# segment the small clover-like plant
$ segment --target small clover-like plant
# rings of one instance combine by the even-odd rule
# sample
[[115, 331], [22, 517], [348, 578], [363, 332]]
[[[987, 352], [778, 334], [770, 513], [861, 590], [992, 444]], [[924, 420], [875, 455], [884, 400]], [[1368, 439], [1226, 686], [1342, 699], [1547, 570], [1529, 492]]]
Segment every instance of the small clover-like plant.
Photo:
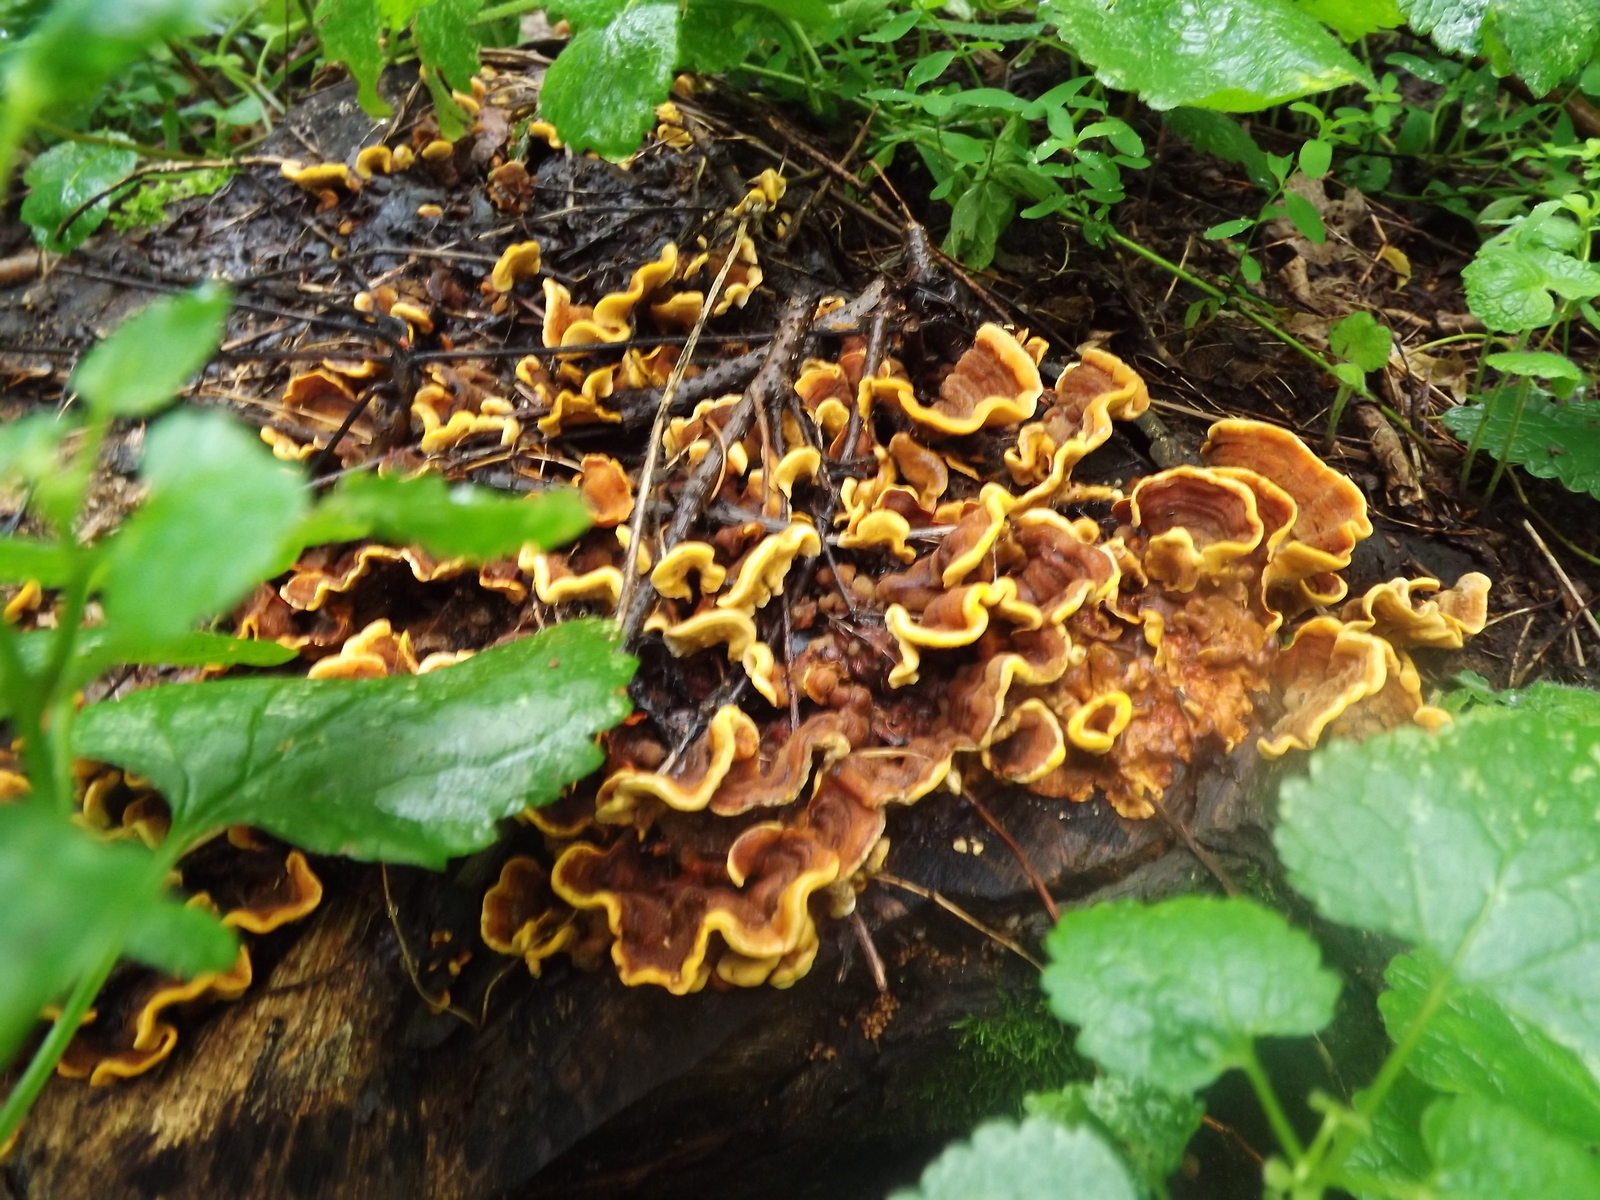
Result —
[[[181, 411], [151, 421], [140, 474], [148, 495], [119, 530], [87, 546], [73, 532], [112, 421], [157, 415], [215, 350], [230, 301], [224, 289], [210, 285], [151, 305], [86, 354], [70, 381], [82, 404], [0, 428], [0, 482], [24, 487], [34, 518], [51, 536], [0, 538], [0, 581], [56, 591], [56, 628], [22, 632], [0, 621], [0, 713], [18, 737], [31, 793], [0, 810], [0, 883], [12, 899], [0, 912], [0, 1064], [10, 1061], [49, 1003], [61, 1011], [0, 1113], [0, 1146], [14, 1132], [119, 956], [126, 954], [181, 975], [225, 968], [234, 957], [233, 936], [211, 918], [166, 896], [165, 881], [181, 854], [222, 827], [249, 823], [313, 851], [435, 867], [493, 841], [498, 820], [555, 798], [563, 785], [600, 765], [595, 735], [624, 716], [633, 661], [617, 649], [609, 624], [571, 621], [428, 674], [371, 680], [315, 680], [283, 675], [151, 688], [78, 710], [81, 687], [115, 664], [274, 666], [295, 656], [279, 644], [237, 639], [203, 629], [257, 583], [287, 568], [307, 545], [376, 537], [419, 544], [434, 555], [483, 560], [570, 540], [589, 520], [574, 490], [515, 499], [425, 476], [408, 480], [349, 474], [317, 501], [308, 481], [222, 413]], [[156, 852], [102, 844], [74, 826], [73, 762], [79, 754], [140, 773], [164, 792], [171, 828]], [[91, 601], [104, 617], [87, 624]]]
[[[1309, 1099], [1324, 1120], [1308, 1139], [1291, 1124], [1254, 1049], [1258, 1037], [1312, 1035], [1331, 1021], [1339, 986], [1310, 937], [1251, 900], [1186, 897], [1149, 905], [1117, 903], [1068, 912], [1049, 938], [1044, 986], [1058, 1015], [1079, 1027], [1077, 1047], [1108, 1072], [1096, 1081], [1029, 1099], [1027, 1123], [989, 1125], [929, 1167], [919, 1195], [939, 1198], [983, 1167], [993, 1195], [1078, 1196], [1092, 1179], [1110, 1195], [1160, 1195], [1202, 1113], [1193, 1095], [1228, 1070], [1241, 1069], [1257, 1094], [1281, 1149], [1262, 1169], [1268, 1196], [1312, 1200], [1336, 1188], [1359, 1198], [1600, 1197], [1600, 967], [1600, 693], [1545, 684], [1501, 694], [1471, 676], [1449, 704], [1458, 720], [1437, 735], [1411, 728], [1318, 750], [1307, 775], [1284, 783], [1276, 842], [1292, 883], [1327, 920], [1399, 938], [1412, 948], [1389, 962], [1378, 1007], [1394, 1045], [1371, 1082], [1346, 1104], [1322, 1094]], [[1037, 1127], [1052, 1119], [1070, 1136], [1051, 1139]], [[1124, 1175], [1099, 1175], [1109, 1155]]]

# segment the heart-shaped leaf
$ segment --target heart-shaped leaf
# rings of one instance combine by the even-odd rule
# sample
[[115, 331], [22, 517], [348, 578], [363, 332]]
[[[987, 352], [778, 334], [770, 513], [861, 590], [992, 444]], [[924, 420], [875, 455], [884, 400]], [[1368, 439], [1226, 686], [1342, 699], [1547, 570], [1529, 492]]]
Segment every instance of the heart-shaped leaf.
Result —
[[1096, 1134], [1083, 1127], [1071, 1129], [1041, 1117], [1030, 1117], [1019, 1125], [1000, 1120], [980, 1126], [970, 1140], [951, 1144], [924, 1172], [918, 1187], [895, 1192], [889, 1200], [1038, 1200], [1047, 1197], [1081, 1197], [1096, 1200], [1138, 1200], [1139, 1192], [1116, 1152]]

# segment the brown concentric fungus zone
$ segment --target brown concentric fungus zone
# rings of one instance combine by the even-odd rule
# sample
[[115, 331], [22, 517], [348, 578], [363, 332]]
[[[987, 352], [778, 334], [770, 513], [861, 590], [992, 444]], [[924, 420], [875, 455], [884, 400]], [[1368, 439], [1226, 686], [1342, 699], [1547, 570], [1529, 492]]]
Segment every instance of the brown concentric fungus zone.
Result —
[[[654, 573], [660, 601], [649, 623], [675, 655], [723, 649], [771, 706], [724, 704], [678, 753], [637, 725], [612, 732], [600, 782], [564, 801], [566, 817], [546, 834], [553, 868], [518, 860], [484, 909], [497, 947], [539, 965], [570, 942], [589, 956], [601, 936], [623, 981], [690, 993], [708, 984], [789, 986], [807, 971], [818, 949], [818, 920], [844, 916], [887, 850], [886, 812], [979, 772], [1047, 798], [1104, 799], [1125, 819], [1147, 819], [1180, 764], [1254, 740], [1265, 757], [1313, 747], [1327, 733], [1360, 734], [1410, 721], [1433, 729], [1450, 718], [1425, 703], [1411, 649], [1456, 647], [1485, 625], [1489, 580], [1474, 572], [1445, 590], [1434, 579], [1394, 580], [1348, 601], [1342, 571], [1371, 527], [1361, 491], [1285, 429], [1245, 419], [1214, 424], [1197, 465], [1139, 478], [1126, 494], [1073, 481], [1074, 466], [1150, 403], [1144, 380], [1114, 355], [1091, 350], [1046, 392], [1036, 370], [1042, 346], [991, 324], [926, 403], [893, 357], [868, 377], [861, 343], [847, 339], [837, 360], [804, 365], [794, 408], [815, 428], [786, 428], [785, 445], [824, 445], [828, 458], [876, 461], [874, 475], [843, 479], [834, 530], [818, 530], [765, 475], [759, 433], [727, 446], [718, 502], [751, 516], [670, 552]], [[811, 641], [785, 664], [762, 639], [794, 573], [813, 569], [825, 535], [855, 560], [814, 570], [821, 597], [804, 599], [788, 614]], [[732, 396], [673, 424], [668, 452], [697, 462], [731, 411]], [[970, 441], [1016, 427], [1004, 458], [1013, 486], [979, 482], [965, 462]], [[1110, 502], [1109, 522], [1061, 510]], [[884, 446], [873, 437], [885, 409], [899, 429]], [[584, 579], [582, 546], [565, 559], [572, 579]], [[854, 415], [863, 440], [843, 445]], [[822, 627], [848, 610], [858, 621]]]

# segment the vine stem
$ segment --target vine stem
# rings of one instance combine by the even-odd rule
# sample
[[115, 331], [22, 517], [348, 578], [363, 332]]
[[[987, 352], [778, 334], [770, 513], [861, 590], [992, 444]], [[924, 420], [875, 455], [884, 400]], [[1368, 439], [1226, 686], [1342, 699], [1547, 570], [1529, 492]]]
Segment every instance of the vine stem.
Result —
[[90, 970], [80, 977], [61, 1012], [35, 1053], [24, 1072], [0, 1109], [0, 1147], [8, 1143], [47, 1082], [95, 998], [120, 957], [121, 945], [115, 944], [108, 948]]
[[1279, 1143], [1297, 1166], [1305, 1159], [1305, 1149], [1288, 1118], [1256, 1053], [1253, 1044], [1249, 1044], [1240, 1066], [1251, 1084]]

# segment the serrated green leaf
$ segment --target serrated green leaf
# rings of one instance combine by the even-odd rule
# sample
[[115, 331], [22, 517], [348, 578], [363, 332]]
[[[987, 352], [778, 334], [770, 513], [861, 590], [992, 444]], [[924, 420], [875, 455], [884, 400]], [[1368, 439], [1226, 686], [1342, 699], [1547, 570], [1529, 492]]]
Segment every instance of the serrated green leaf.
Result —
[[1600, 31], [1600, 11], [1586, 0], [1400, 0], [1414, 31], [1432, 36], [1437, 47], [1448, 52], [1467, 55], [1488, 52], [1492, 60], [1503, 56], [1505, 62], [1497, 64], [1497, 73], [1515, 72], [1540, 96], [1582, 66], [1590, 58]]
[[1581, 383], [1584, 377], [1581, 369], [1564, 355], [1546, 351], [1515, 351], [1486, 355], [1483, 360], [1486, 365], [1505, 374], [1551, 379], [1564, 379]]
[[1316, 943], [1277, 914], [1248, 900], [1188, 896], [1145, 907], [1123, 901], [1065, 913], [1046, 943], [1052, 961], [1042, 979], [1058, 1017], [1081, 1028], [1076, 1048], [1109, 1070], [1179, 1093], [1195, 1091], [1247, 1059], [1256, 1036], [1312, 1034], [1330, 1021], [1340, 981], [1322, 967]]
[[1191, 107], [1178, 107], [1164, 114], [1164, 122], [1173, 132], [1201, 150], [1242, 166], [1256, 186], [1270, 190], [1274, 182], [1265, 154], [1238, 121], [1214, 110]]
[[273, 677], [152, 688], [85, 709], [75, 726], [77, 753], [140, 773], [162, 792], [173, 814], [172, 836], [181, 844], [222, 825], [251, 824], [312, 851], [438, 867], [495, 839], [497, 820], [555, 799], [565, 783], [591, 772], [603, 759], [594, 737], [629, 712], [624, 690], [634, 661], [616, 650], [608, 623], [576, 620], [428, 674], [355, 681]]
[[1185, 105], [1239, 112], [1255, 111], [1301, 96], [1359, 82], [1372, 86], [1370, 75], [1317, 21], [1284, 0], [1203, 0], [1179, 5], [1165, 0], [1053, 0], [1039, 11], [1048, 16], [1107, 86], [1138, 93], [1142, 101], [1159, 110]]
[[683, 12], [678, 33], [679, 63], [689, 69], [708, 74], [715, 74], [730, 70], [744, 61], [759, 44], [762, 37], [777, 33], [775, 20], [763, 10], [749, 6], [727, 3], [723, 0], [691, 0]]
[[[1343, 1173], [1367, 1186], [1353, 1186], [1349, 1189], [1361, 1200], [1374, 1200], [1408, 1194], [1404, 1189], [1420, 1184], [1430, 1173], [1431, 1159], [1421, 1135], [1421, 1120], [1426, 1111], [1440, 1096], [1407, 1071], [1403, 1072], [1370, 1117], [1370, 1133], [1358, 1142], [1342, 1164]], [[1360, 1089], [1351, 1098], [1356, 1107], [1364, 1103], [1368, 1091]]]
[[1284, 781], [1276, 842], [1294, 887], [1331, 920], [1400, 937], [1449, 964], [1457, 982], [1485, 991], [1517, 1018], [1528, 1021], [1593, 1064], [1600, 1061], [1600, 825], [1594, 815], [1600, 781], [1600, 722], [1520, 710], [1478, 707], [1435, 735], [1411, 727], [1353, 743], [1335, 742], [1312, 755], [1309, 777]]
[[[1488, 996], [1471, 988], [1454, 991], [1427, 1023], [1406, 1067], [1437, 1092], [1475, 1094], [1511, 1107], [1545, 1129], [1600, 1152], [1600, 1084], [1575, 1053], [1551, 1040], [1534, 1026], [1506, 1012]], [[1379, 996], [1379, 1008], [1392, 1039], [1399, 1042], [1412, 1026], [1440, 969], [1408, 954], [1396, 957], [1384, 972], [1391, 989]]]
[[213, 920], [197, 921], [171, 915], [182, 908], [162, 895], [163, 865], [140, 848], [99, 843], [35, 801], [0, 805], [0, 894], [7, 896], [0, 909], [0, 1006], [0, 1066], [8, 1062], [38, 1020], [41, 1008], [59, 998], [81, 976], [129, 939], [145, 961], [170, 970], [225, 969], [234, 959], [234, 937]]
[[1296, 7], [1332, 28], [1343, 40], [1350, 42], [1380, 30], [1394, 28], [1406, 22], [1396, 0], [1294, 0]]
[[1191, 1096], [1180, 1096], [1116, 1075], [1102, 1075], [1090, 1082], [1073, 1083], [1055, 1092], [1032, 1094], [1024, 1100], [1028, 1115], [1048, 1118], [1069, 1127], [1090, 1126], [1112, 1141], [1141, 1178], [1152, 1187], [1162, 1184], [1182, 1163], [1185, 1149], [1201, 1125], [1205, 1106]]
[[76, 248], [102, 224], [111, 208], [112, 196], [103, 198], [75, 218], [59, 238], [56, 230], [79, 206], [126, 177], [137, 166], [138, 156], [134, 151], [65, 140], [36, 157], [23, 174], [30, 189], [19, 214], [30, 227], [37, 242], [53, 253], [65, 254]]
[[218, 413], [177, 412], [153, 426], [147, 436], [142, 476], [151, 487], [148, 499], [106, 544], [107, 562], [102, 597], [108, 621], [127, 637], [163, 641], [187, 633], [195, 621], [229, 608], [254, 584], [287, 566], [293, 555], [287, 541], [309, 503], [303, 482], [234, 421]]
[[294, 536], [298, 544], [311, 545], [372, 537], [396, 543], [413, 543], [440, 557], [466, 556], [482, 561], [517, 552], [527, 542], [548, 550], [573, 539], [590, 525], [588, 514], [576, 489], [553, 489], [521, 498], [467, 485], [449, 487], [439, 475], [430, 473], [406, 480], [369, 474], [347, 475], [305, 520]]
[[1588, 299], [1600, 295], [1600, 272], [1571, 256], [1552, 250], [1498, 245], [1485, 247], [1462, 272], [1469, 308], [1492, 330], [1512, 332], [1548, 325], [1556, 313], [1551, 291], [1567, 299]]
[[1428, 1194], [1441, 1200], [1544, 1200], [1600, 1196], [1600, 1165], [1582, 1148], [1541, 1129], [1516, 1110], [1472, 1095], [1436, 1102], [1423, 1117], [1423, 1136], [1435, 1164]]
[[1019, 1125], [1000, 1120], [981, 1125], [968, 1141], [953, 1143], [924, 1170], [918, 1188], [896, 1191], [889, 1200], [1044, 1200], [1055, 1197], [1081, 1197], [1085, 1200], [1139, 1200], [1135, 1184], [1114, 1150], [1097, 1135], [1084, 1128], [1070, 1129], [1045, 1118], [1029, 1117]]
[[[1600, 401], [1560, 403], [1536, 394], [1527, 399], [1510, 448], [1509, 461], [1519, 465], [1537, 478], [1558, 478], [1570, 491], [1587, 492], [1600, 500]], [[1505, 444], [1515, 406], [1511, 388], [1499, 389], [1479, 446], [1497, 456]], [[1457, 437], [1470, 444], [1487, 412], [1484, 405], [1464, 405], [1446, 410], [1441, 421]]]
[[654, 120], [654, 107], [667, 97], [678, 56], [678, 9], [674, 3], [642, 3], [623, 11], [603, 27], [581, 30], [568, 44], [547, 71], [540, 95], [540, 113], [554, 124], [563, 139], [577, 151], [592, 149], [609, 158], [622, 158], [636, 150]]
[[1331, 326], [1329, 332], [1329, 347], [1335, 355], [1352, 363], [1364, 372], [1376, 371], [1384, 367], [1389, 360], [1392, 344], [1392, 331], [1377, 322], [1370, 312], [1363, 310], [1354, 313]]
[[19, 583], [35, 580], [45, 587], [58, 586], [68, 581], [71, 574], [70, 560], [57, 544], [14, 537], [0, 538], [0, 582]]
[[188, 294], [157, 300], [125, 321], [87, 353], [73, 373], [70, 385], [86, 398], [93, 412], [101, 416], [147, 416], [168, 404], [210, 358], [218, 345], [232, 300], [227, 288], [207, 282]]
[[314, 12], [317, 30], [327, 61], [345, 64], [358, 88], [358, 103], [369, 115], [382, 117], [392, 114], [392, 109], [376, 89], [385, 61], [382, 43], [383, 23], [376, 0], [318, 0]]
[[[413, 35], [420, 59], [430, 70], [430, 75], [442, 79], [447, 94], [452, 89], [470, 93], [471, 78], [479, 68], [479, 39], [473, 21], [482, 7], [482, 0], [432, 0], [418, 8], [413, 25]], [[442, 123], [441, 134], [448, 137]]]

